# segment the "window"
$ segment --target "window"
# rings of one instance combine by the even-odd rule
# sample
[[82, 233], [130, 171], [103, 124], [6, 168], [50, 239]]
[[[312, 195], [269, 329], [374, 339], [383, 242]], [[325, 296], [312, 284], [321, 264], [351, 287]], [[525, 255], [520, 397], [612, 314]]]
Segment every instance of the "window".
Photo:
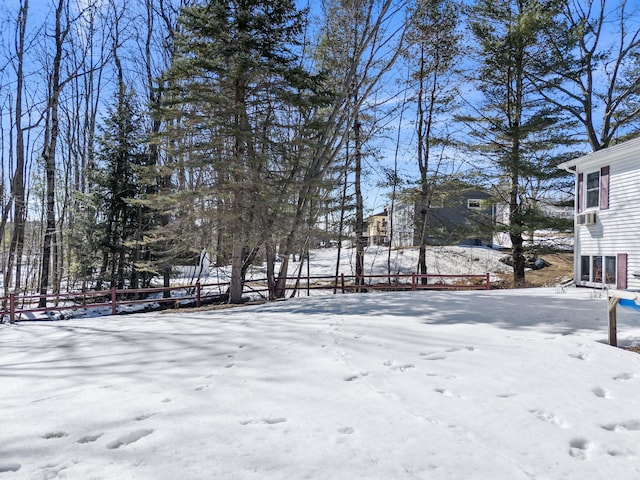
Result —
[[592, 172], [586, 174], [582, 173], [578, 173], [577, 184], [577, 192], [576, 207], [577, 213], [581, 213], [586, 209], [596, 209], [605, 210], [609, 209], [609, 197], [610, 167], [605, 165], [600, 170]]
[[600, 192], [600, 171], [596, 172], [592, 172], [587, 175], [586, 188], [586, 208], [596, 208], [599, 206]]
[[482, 200], [478, 199], [468, 199], [467, 202], [467, 208], [473, 210], [480, 210], [482, 207]]
[[616, 256], [605, 256], [605, 279], [603, 283], [616, 285]]
[[581, 281], [590, 281], [590, 257], [588, 256], [581, 256], [581, 262], [580, 275]]
[[602, 284], [615, 285], [616, 283], [617, 262], [616, 256], [581, 256], [580, 261], [580, 280], [584, 282], [589, 282]]
[[593, 256], [592, 259], [592, 281], [596, 283], [602, 283], [602, 256]]

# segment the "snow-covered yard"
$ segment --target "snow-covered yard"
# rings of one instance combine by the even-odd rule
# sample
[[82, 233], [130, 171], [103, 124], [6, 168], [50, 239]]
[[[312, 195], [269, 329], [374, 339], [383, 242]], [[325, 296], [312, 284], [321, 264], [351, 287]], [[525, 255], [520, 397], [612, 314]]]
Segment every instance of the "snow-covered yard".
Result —
[[[502, 272], [512, 272], [511, 268], [499, 261], [506, 253], [486, 247], [442, 246], [427, 247], [426, 257], [428, 264], [428, 274], [478, 274]], [[364, 257], [365, 273], [369, 275], [388, 274], [390, 265], [390, 273], [400, 273], [409, 274], [416, 271], [419, 252], [418, 248], [392, 249], [390, 253], [387, 247], [371, 246], [366, 248]], [[311, 251], [310, 258], [311, 270], [316, 274], [324, 274], [333, 275], [335, 271], [335, 259], [337, 255], [336, 249], [320, 249]], [[347, 274], [355, 274], [355, 248], [346, 248], [341, 251], [341, 271]]]
[[[0, 325], [0, 480], [27, 479], [386, 479], [529, 479], [632, 480], [640, 477], [640, 355], [606, 345], [606, 302], [588, 290], [537, 289], [470, 292], [418, 292], [323, 296], [224, 310], [160, 313]], [[640, 314], [619, 308], [620, 344], [640, 343]]]

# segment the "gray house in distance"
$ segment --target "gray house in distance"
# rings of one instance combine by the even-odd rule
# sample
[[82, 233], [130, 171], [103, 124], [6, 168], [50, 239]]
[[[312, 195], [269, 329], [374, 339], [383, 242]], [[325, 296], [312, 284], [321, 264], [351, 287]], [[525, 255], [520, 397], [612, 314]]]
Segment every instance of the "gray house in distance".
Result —
[[[491, 196], [487, 193], [480, 190], [464, 190], [459, 192], [448, 193], [433, 199], [427, 214], [427, 227], [426, 236], [428, 244], [439, 245], [465, 244], [470, 245], [491, 245], [494, 223]], [[397, 202], [392, 213], [393, 229], [393, 247], [405, 247], [419, 245], [422, 232], [418, 229], [419, 220], [424, 214], [425, 209], [420, 203], [405, 201]]]

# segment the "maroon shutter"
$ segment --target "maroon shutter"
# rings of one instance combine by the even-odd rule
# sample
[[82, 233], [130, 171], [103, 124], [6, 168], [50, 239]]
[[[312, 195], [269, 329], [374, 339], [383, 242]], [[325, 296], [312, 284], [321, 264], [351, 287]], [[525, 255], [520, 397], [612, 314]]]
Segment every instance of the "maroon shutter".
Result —
[[627, 289], [627, 264], [628, 256], [625, 252], [617, 255], [616, 264], [616, 270], [617, 289], [623, 290]]
[[581, 213], [583, 210], [583, 202], [584, 180], [584, 174], [579, 172], [578, 176], [577, 189], [577, 199], [576, 203], [577, 213]]
[[599, 207], [602, 211], [609, 208], [609, 189], [610, 167], [606, 166], [601, 168], [600, 177], [600, 203]]

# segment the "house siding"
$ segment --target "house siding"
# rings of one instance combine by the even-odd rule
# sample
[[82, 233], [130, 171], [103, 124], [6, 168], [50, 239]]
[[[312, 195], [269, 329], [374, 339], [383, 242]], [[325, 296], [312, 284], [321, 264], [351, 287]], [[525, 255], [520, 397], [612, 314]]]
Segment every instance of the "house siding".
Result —
[[[640, 278], [635, 278], [634, 273], [640, 277], [640, 142], [634, 141], [610, 149], [609, 156], [599, 151], [596, 159], [584, 156], [584, 161], [577, 164], [577, 174], [590, 172], [609, 166], [609, 175], [608, 204], [594, 210], [585, 208], [584, 212], [596, 211], [597, 217], [596, 225], [576, 225], [575, 235], [576, 245], [575, 277], [577, 284], [591, 286], [590, 282], [585, 282], [580, 279], [580, 256], [616, 256], [620, 254], [627, 254], [627, 289], [640, 289]], [[578, 180], [576, 186], [580, 185]]]

